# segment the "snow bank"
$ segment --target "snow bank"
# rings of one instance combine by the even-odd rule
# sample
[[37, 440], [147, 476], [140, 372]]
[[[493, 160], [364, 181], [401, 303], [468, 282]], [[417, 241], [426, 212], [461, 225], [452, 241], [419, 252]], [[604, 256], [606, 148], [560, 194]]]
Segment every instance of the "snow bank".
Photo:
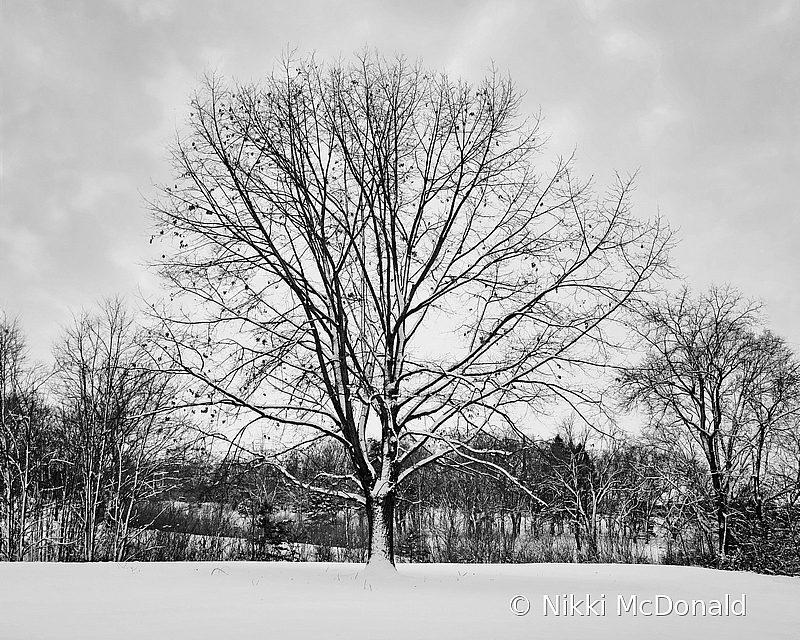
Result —
[[[396, 575], [364, 570], [364, 565], [336, 563], [201, 563], [56, 564], [0, 563], [0, 639], [97, 639], [309, 638], [408, 638], [602, 639], [699, 637], [705, 640], [741, 638], [796, 638], [800, 627], [800, 579], [669, 566], [545, 564], [523, 565], [401, 565]], [[698, 603], [694, 615], [666, 611], [667, 603], [702, 601], [706, 607], [704, 616]], [[716, 600], [723, 607], [727, 596], [729, 603], [745, 599], [745, 607], [711, 616]], [[620, 598], [628, 608], [618, 612]], [[602, 598], [606, 608], [601, 612], [598, 602]]]

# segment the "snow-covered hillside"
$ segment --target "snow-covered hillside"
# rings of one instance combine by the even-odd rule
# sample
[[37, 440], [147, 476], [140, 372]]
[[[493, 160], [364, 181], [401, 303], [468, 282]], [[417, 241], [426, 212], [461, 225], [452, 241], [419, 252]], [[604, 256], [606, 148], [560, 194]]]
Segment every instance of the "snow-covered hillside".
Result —
[[365, 572], [363, 565], [332, 563], [246, 563], [0, 564], [0, 639], [141, 639], [268, 638], [287, 639], [370, 638], [549, 639], [697, 638], [712, 640], [797, 638], [800, 631], [800, 579], [670, 566], [561, 564], [509, 565], [401, 565], [396, 575]]

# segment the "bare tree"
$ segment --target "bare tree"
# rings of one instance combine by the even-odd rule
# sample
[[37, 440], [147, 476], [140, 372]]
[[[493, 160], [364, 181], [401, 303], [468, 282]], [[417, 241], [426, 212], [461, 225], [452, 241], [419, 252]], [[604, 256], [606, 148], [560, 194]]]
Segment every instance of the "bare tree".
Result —
[[156, 473], [185, 446], [182, 434], [185, 423], [166, 413], [174, 397], [174, 389], [168, 376], [158, 371], [146, 350], [143, 337], [120, 300], [105, 300], [100, 314], [83, 313], [75, 319], [74, 325], [65, 330], [63, 339], [56, 351], [63, 426], [70, 448], [68, 453], [77, 484], [82, 556], [87, 562], [103, 557], [121, 560], [130, 541], [130, 523], [134, 507], [138, 501], [157, 495], [164, 488], [156, 480]]
[[[171, 298], [155, 310], [164, 323], [158, 331], [165, 369], [190, 375], [197, 383], [187, 402], [232, 410], [237, 418], [217, 412], [207, 427], [246, 449], [248, 427], [261, 422], [284, 434], [264, 461], [281, 469], [279, 441], [294, 448], [323, 437], [339, 442], [351, 462], [351, 472], [317, 488], [360, 501], [368, 511], [370, 562], [393, 561], [393, 514], [397, 485], [421, 467], [449, 454], [478, 462], [472, 442], [479, 433], [515, 423], [521, 414], [557, 398], [576, 405], [593, 399], [575, 372], [602, 364], [611, 340], [607, 329], [620, 310], [646, 292], [666, 266], [670, 234], [660, 221], [640, 222], [630, 213], [631, 180], [619, 179], [600, 200], [574, 178], [570, 161], [558, 161], [547, 174], [533, 166], [544, 142], [538, 122], [518, 118], [520, 98], [511, 81], [494, 72], [475, 86], [404, 62], [365, 52], [350, 63], [319, 64], [315, 59], [285, 59], [281, 68], [258, 84], [227, 83], [210, 76], [192, 100], [187, 126], [172, 148], [176, 181], [151, 205], [164, 248], [159, 268]], [[368, 433], [380, 442], [377, 458], [369, 457]]]
[[756, 517], [763, 520], [765, 504], [784, 498], [793, 490], [792, 483], [788, 484], [770, 472], [775, 470], [774, 462], [780, 463], [798, 431], [798, 415], [800, 411], [800, 363], [782, 338], [769, 331], [764, 331], [761, 335], [754, 337], [751, 359], [746, 362], [743, 373], [743, 382], [748, 387], [747, 404], [751, 435], [750, 441], [751, 499]]
[[596, 561], [599, 556], [599, 539], [601, 502], [612, 485], [601, 481], [601, 476], [596, 469], [596, 460], [589, 448], [590, 432], [588, 428], [579, 432], [574, 426], [574, 422], [567, 422], [562, 428], [565, 437], [556, 436], [550, 448], [550, 457], [555, 491], [563, 496], [560, 506], [566, 513], [571, 524], [578, 558], [583, 556]]
[[549, 513], [559, 520], [566, 519], [571, 525], [577, 557], [593, 561], [607, 561], [611, 558], [632, 561], [644, 554], [644, 549], [637, 544], [648, 540], [654, 520], [653, 513], [663, 496], [663, 490], [652, 473], [653, 455], [615, 429], [600, 430], [587, 425], [578, 428], [573, 417], [562, 423], [556, 436], [552, 441], [540, 444], [540, 452], [547, 463], [549, 472], [544, 479], [553, 496], [549, 502]]
[[763, 503], [763, 479], [766, 453], [782, 425], [792, 424], [789, 418], [797, 413], [798, 403], [797, 363], [783, 341], [769, 332], [757, 333], [761, 325], [759, 304], [744, 299], [735, 289], [713, 287], [695, 300], [686, 289], [669, 299], [650, 306], [643, 314], [641, 326], [648, 353], [640, 364], [627, 370], [619, 379], [619, 390], [628, 408], [638, 405], [647, 410], [655, 438], [668, 443], [675, 452], [682, 452], [687, 461], [694, 461], [698, 448], [706, 464], [716, 522], [717, 552], [724, 558], [737, 544], [731, 522], [733, 496], [747, 491], [750, 484], [757, 511]]
[[41, 537], [35, 535], [43, 525], [44, 502], [41, 490], [46, 481], [49, 465], [55, 452], [48, 435], [51, 419], [51, 412], [46, 404], [42, 388], [47, 379], [40, 367], [29, 365], [26, 361], [25, 339], [18, 321], [8, 319], [4, 313], [0, 317], [0, 493], [0, 558], [15, 561], [24, 560], [34, 548], [42, 542]]

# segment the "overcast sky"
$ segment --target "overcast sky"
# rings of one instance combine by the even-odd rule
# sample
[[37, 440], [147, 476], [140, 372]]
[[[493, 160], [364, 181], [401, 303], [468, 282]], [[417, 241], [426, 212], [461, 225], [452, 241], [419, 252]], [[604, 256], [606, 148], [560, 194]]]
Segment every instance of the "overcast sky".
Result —
[[202, 73], [210, 68], [245, 81], [268, 73], [287, 46], [326, 60], [370, 46], [470, 79], [481, 78], [491, 63], [510, 74], [525, 95], [524, 111], [544, 113], [551, 154], [577, 152], [579, 172], [594, 176], [599, 191], [611, 182], [614, 172], [640, 172], [633, 204], [641, 218], [660, 212], [680, 234], [674, 262], [693, 290], [724, 282], [765, 301], [770, 326], [800, 348], [800, 2], [774, 0], [721, 2], [617, 0], [378, 1], [134, 0], [2, 0], [2, 191], [0, 195], [0, 308], [21, 318], [34, 358], [49, 360], [49, 348], [72, 313], [91, 306], [103, 296], [121, 294], [135, 304], [137, 292], [156, 293], [158, 282], [141, 264], [148, 258], [150, 232], [144, 200], [154, 194], [153, 183], [170, 179], [165, 146], [183, 120], [188, 96]]

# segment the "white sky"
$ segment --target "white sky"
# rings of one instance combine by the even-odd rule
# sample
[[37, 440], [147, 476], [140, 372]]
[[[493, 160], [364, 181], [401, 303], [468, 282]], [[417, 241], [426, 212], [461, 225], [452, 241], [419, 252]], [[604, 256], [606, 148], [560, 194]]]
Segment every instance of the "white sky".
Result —
[[430, 67], [477, 80], [492, 62], [511, 75], [526, 94], [524, 112], [543, 111], [552, 154], [577, 151], [579, 171], [596, 177], [598, 190], [610, 183], [614, 171], [640, 173], [634, 204], [639, 216], [650, 217], [659, 209], [683, 239], [673, 258], [692, 288], [730, 281], [747, 295], [765, 299], [771, 327], [800, 347], [799, 251], [800, 211], [800, 3], [775, 0], [660, 2], [637, 0], [354, 1], [156, 0], [4, 0], [0, 6], [2, 21], [2, 190], [0, 194], [0, 307], [21, 318], [34, 358], [49, 360], [49, 348], [72, 311], [91, 306], [104, 295], [120, 294], [134, 301], [138, 288], [152, 294], [158, 282], [139, 265], [148, 258], [149, 222], [142, 199], [154, 195], [152, 183], [170, 179], [164, 146], [182, 120], [187, 99], [201, 73], [211, 67], [245, 80], [267, 73], [286, 45], [327, 60], [368, 46], [422, 60]]

